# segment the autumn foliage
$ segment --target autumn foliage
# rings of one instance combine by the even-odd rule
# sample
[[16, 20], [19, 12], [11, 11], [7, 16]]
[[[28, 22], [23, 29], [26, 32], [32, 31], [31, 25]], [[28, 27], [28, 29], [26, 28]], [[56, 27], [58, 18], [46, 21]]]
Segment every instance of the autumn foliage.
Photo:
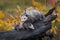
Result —
[[[14, 16], [12, 14], [9, 14], [7, 13], [7, 14], [9, 17], [5, 18], [6, 17], [4, 11], [0, 10], [0, 31], [3, 31], [3, 30], [13, 30], [16, 25], [22, 22], [20, 21], [20, 16], [24, 10], [24, 9], [22, 9], [22, 6], [20, 10], [20, 6], [18, 5], [16, 6], [16, 8], [14, 8], [14, 10], [16, 12], [16, 14], [18, 14], [18, 15]], [[37, 2], [35, 0], [32, 0], [32, 4], [34, 6], [28, 7], [29, 8], [33, 9], [33, 7], [35, 7], [35, 9], [37, 9], [37, 10], [41, 10], [42, 12], [45, 12], [43, 10], [46, 10], [47, 9], [45, 5], [43, 5], [40, 2]], [[59, 6], [56, 8], [56, 11], [58, 11], [58, 14], [59, 16], [57, 18], [57, 19], [52, 22], [52, 25], [53, 25], [52, 29], [49, 31], [54, 32], [56, 34], [57, 33], [57, 29], [58, 27], [55, 24], [56, 23], [56, 20], [59, 22], [60, 22], [60, 7]], [[54, 3], [53, 3], [54, 4]], [[55, 6], [55, 5], [54, 6]], [[47, 11], [48, 11], [48, 10]]]

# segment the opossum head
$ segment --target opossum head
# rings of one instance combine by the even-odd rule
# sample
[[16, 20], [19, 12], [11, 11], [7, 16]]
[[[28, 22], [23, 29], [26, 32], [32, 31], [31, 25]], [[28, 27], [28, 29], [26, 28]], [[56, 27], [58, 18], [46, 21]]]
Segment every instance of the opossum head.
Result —
[[24, 22], [28, 20], [29, 20], [29, 10], [25, 10], [21, 16], [22, 17], [20, 17], [22, 22]]
[[21, 21], [24, 22], [28, 20], [28, 17], [26, 15], [22, 15], [21, 17]]

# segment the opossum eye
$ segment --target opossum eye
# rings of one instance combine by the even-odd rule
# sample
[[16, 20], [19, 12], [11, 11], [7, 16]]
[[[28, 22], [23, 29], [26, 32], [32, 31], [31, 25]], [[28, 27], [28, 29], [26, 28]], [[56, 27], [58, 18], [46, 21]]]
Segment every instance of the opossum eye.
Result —
[[28, 15], [25, 16], [28, 17]]

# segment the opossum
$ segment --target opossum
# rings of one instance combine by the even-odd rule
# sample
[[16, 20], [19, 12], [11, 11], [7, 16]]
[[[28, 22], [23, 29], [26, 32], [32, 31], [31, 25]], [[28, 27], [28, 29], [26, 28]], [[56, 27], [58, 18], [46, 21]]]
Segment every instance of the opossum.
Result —
[[42, 16], [40, 12], [41, 11], [35, 10], [25, 10], [25, 12], [23, 12], [23, 13], [20, 17], [22, 22], [19, 26], [19, 27], [16, 28], [23, 29], [34, 29], [34, 25], [32, 24], [33, 22], [38, 20], [42, 20]]

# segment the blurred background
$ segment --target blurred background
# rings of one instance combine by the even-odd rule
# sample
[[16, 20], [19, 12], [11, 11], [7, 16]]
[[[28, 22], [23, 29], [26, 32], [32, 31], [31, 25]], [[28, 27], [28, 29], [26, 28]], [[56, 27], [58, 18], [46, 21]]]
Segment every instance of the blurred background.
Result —
[[[25, 9], [29, 7], [33, 7], [38, 10], [39, 10], [44, 14], [46, 14], [49, 10], [49, 9], [53, 8], [56, 4], [57, 3], [59, 2], [60, 4], [60, 1], [58, 0], [0, 0], [0, 31], [8, 30], [9, 31], [14, 29], [12, 28], [16, 27], [14, 26], [20, 23], [21, 21], [20, 22], [20, 17], [19, 17], [22, 13], [24, 10]], [[59, 16], [58, 16], [56, 20], [52, 21], [52, 26], [53, 26], [50, 32], [51, 32], [55, 35], [54, 36], [53, 40], [60, 40], [60, 6], [58, 4], [56, 10], [57, 11]]]

